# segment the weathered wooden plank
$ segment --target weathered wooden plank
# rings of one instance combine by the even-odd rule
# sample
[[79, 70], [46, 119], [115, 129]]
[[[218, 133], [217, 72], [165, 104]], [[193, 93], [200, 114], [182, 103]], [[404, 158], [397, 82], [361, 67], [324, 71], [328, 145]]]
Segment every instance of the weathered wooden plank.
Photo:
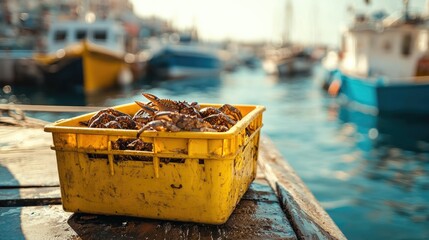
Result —
[[0, 188], [0, 207], [13, 206], [31, 206], [42, 205], [57, 204], [61, 204], [61, 195], [59, 187], [33, 187], [29, 188]]
[[117, 239], [121, 238], [134, 239], [296, 239], [296, 236], [286, 217], [283, 213], [277, 198], [271, 188], [264, 181], [256, 181], [251, 187], [237, 206], [227, 223], [220, 225], [197, 224], [119, 216], [110, 216], [83, 214], [72, 214], [64, 212], [59, 205], [55, 206], [15, 207], [6, 207], [0, 208], [0, 218], [8, 221], [0, 221], [0, 230], [5, 238], [17, 239], [21, 237], [28, 239]]
[[89, 112], [98, 111], [107, 107], [97, 106], [70, 106], [48, 105], [36, 105], [14, 104], [0, 104], [0, 110], [21, 111], [26, 111], [47, 112], [63, 112], [61, 113], [68, 112]]
[[0, 129], [0, 186], [58, 186], [59, 184], [56, 161], [55, 152], [50, 149], [52, 142], [52, 137], [50, 133], [45, 133], [42, 128], [22, 128], [2, 126]]
[[47, 122], [42, 120], [37, 119], [25, 116], [24, 112], [20, 111], [22, 110], [2, 109], [0, 106], [0, 126], [14, 126], [38, 128], [42, 127], [47, 124]]
[[271, 186], [277, 191], [277, 195], [280, 197], [280, 201], [299, 239], [346, 239], [344, 235], [326, 212], [320, 205], [313, 195], [291, 167], [283, 158], [274, 145], [267, 137], [262, 137], [259, 145], [264, 146], [260, 148], [259, 165], [264, 173]]

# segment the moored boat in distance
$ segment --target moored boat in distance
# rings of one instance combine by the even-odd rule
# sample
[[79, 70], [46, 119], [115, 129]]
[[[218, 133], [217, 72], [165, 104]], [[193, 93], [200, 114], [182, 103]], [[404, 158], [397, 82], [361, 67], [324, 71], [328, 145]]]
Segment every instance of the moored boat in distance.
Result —
[[405, 10], [402, 15], [398, 16], [378, 14], [374, 17], [358, 16], [350, 27], [343, 33], [342, 56], [336, 79], [329, 85], [329, 92], [334, 95], [339, 95], [348, 102], [353, 102], [355, 106], [361, 106], [379, 113], [400, 114], [429, 114], [429, 56], [429, 42], [427, 38], [429, 31], [429, 25], [428, 16], [412, 15], [407, 11], [407, 1], [405, 1]]
[[164, 79], [176, 79], [194, 77], [211, 76], [215, 76], [219, 75], [223, 68], [220, 56], [216, 51], [199, 44], [170, 44], [162, 47], [149, 58], [147, 62], [147, 75], [150, 77], [158, 77]]
[[288, 76], [298, 74], [306, 74], [311, 72], [313, 67], [314, 63], [313, 59], [311, 58], [311, 54], [307, 53], [304, 49], [295, 47], [285, 47], [277, 49], [270, 49], [266, 50], [263, 65], [264, 70], [269, 74], [272, 74], [280, 76]]
[[44, 74], [46, 84], [49, 86], [55, 86], [63, 88], [67, 87], [76, 89], [90, 94], [108, 88], [121, 84], [131, 82], [133, 79], [130, 68], [130, 63], [136, 58], [131, 54], [125, 53], [125, 34], [124, 30], [120, 24], [110, 20], [101, 20], [90, 23], [79, 21], [67, 21], [55, 23], [50, 27], [47, 39], [47, 53], [34, 55], [34, 59]]

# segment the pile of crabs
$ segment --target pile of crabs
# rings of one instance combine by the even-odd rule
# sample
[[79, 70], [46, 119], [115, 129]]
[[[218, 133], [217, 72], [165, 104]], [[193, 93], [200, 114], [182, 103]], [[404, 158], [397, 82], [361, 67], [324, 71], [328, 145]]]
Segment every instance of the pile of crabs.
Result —
[[[236, 108], [229, 104], [225, 104], [218, 108], [212, 107], [207, 107], [201, 108], [197, 102], [189, 103], [185, 101], [176, 101], [168, 99], [161, 99], [154, 95], [147, 93], [141, 94], [150, 101], [146, 103], [135, 101], [141, 108], [132, 116], [112, 108], [107, 108], [98, 112], [91, 117], [88, 122], [81, 122], [86, 126], [93, 128], [133, 129], [139, 130], [135, 139], [119, 139], [113, 143], [113, 149], [128, 150], [152, 150], [152, 145], [144, 142], [138, 137], [144, 132], [149, 131], [167, 131], [171, 132], [186, 131], [211, 132], [224, 132], [229, 130], [238, 121], [242, 119], [242, 113]], [[248, 129], [245, 130], [249, 134]]]
[[138, 129], [137, 138], [142, 132], [149, 131], [168, 131], [172, 132], [185, 131], [214, 132], [224, 132], [229, 130], [238, 121], [242, 119], [242, 113], [236, 108], [229, 104], [225, 104], [218, 108], [212, 107], [201, 108], [196, 102], [189, 103], [185, 101], [176, 101], [168, 99], [161, 99], [154, 95], [147, 93], [143, 93], [143, 96], [147, 98], [150, 102], [146, 103], [135, 101], [142, 108], [132, 116], [111, 108], [104, 109], [96, 113], [85, 125], [91, 128], [103, 128], [126, 129]]

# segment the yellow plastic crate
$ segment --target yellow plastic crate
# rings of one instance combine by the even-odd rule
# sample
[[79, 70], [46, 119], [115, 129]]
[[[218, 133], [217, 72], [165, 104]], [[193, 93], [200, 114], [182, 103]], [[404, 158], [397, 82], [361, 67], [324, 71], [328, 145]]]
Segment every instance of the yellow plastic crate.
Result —
[[[52, 132], [57, 161], [61, 190], [63, 208], [67, 211], [112, 215], [122, 215], [171, 220], [216, 224], [222, 224], [227, 220], [256, 175], [259, 139], [262, 126], [262, 112], [266, 109], [262, 106], [242, 105], [233, 105], [242, 112], [243, 118], [227, 132], [145, 132], [139, 136], [144, 142], [152, 143], [153, 151], [113, 150], [111, 144], [120, 138], [136, 138], [137, 130], [106, 129], [82, 127], [79, 122], [88, 120], [94, 113], [56, 122], [45, 127], [45, 132]], [[140, 108], [136, 103], [113, 107], [120, 111], [132, 115]], [[249, 125], [254, 130], [249, 137], [245, 130]], [[220, 107], [216, 104], [201, 104], [202, 107], [211, 106]], [[144, 160], [135, 160], [135, 156], [145, 156]]]

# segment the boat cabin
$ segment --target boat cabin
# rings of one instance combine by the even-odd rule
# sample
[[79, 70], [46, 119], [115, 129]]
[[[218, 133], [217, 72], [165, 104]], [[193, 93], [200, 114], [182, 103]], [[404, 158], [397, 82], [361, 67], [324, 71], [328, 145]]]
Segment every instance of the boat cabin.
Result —
[[360, 18], [349, 28], [342, 35], [342, 57], [341, 69], [349, 73], [365, 77], [378, 77], [383, 76], [391, 82], [407, 82], [414, 81], [414, 77], [419, 76], [425, 76], [429, 75], [429, 59], [428, 50], [429, 40], [428, 36], [429, 32], [429, 25], [426, 21], [422, 21], [410, 23], [399, 18], [393, 20], [389, 17], [377, 21]]
[[123, 53], [125, 50], [125, 32], [123, 28], [120, 24], [113, 21], [106, 21], [98, 21], [91, 23], [80, 21], [69, 21], [54, 23], [51, 25], [47, 36], [47, 53], [53, 53], [60, 49], [79, 42], [83, 40], [87, 40], [95, 44], [116, 52]]

